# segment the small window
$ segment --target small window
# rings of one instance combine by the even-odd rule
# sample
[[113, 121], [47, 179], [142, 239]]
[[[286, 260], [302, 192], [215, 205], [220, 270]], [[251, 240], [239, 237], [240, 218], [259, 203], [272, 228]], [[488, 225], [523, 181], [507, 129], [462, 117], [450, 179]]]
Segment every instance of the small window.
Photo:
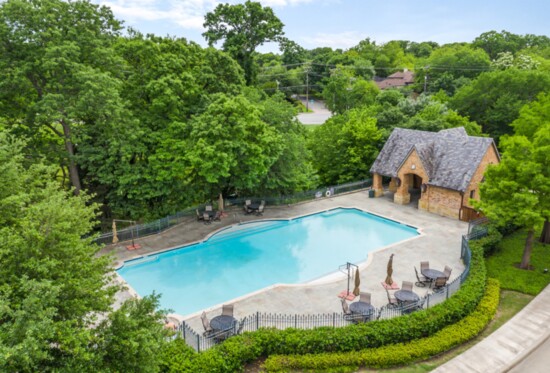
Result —
[[471, 190], [470, 193], [470, 198], [473, 198], [471, 199], [475, 198], [475, 190]]

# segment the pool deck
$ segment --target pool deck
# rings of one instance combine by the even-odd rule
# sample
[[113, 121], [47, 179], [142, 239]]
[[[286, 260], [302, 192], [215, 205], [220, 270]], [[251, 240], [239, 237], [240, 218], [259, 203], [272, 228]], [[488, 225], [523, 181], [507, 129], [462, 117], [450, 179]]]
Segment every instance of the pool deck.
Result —
[[[395, 204], [391, 201], [388, 193], [383, 198], [369, 198], [366, 190], [288, 206], [267, 206], [263, 216], [245, 215], [240, 208], [227, 211], [227, 217], [208, 225], [193, 220], [179, 225], [159, 234], [135, 240], [141, 245], [140, 249], [129, 251], [124, 247], [130, 243], [124, 242], [104, 248], [101, 253], [113, 253], [116, 260], [115, 267], [120, 265], [123, 261], [203, 240], [206, 236], [224, 227], [247, 221], [261, 219], [286, 219], [322, 211], [338, 207], [354, 207], [419, 228], [422, 235], [390, 246], [372, 253], [359, 264], [360, 270], [361, 290], [372, 294], [372, 303], [376, 308], [387, 304], [387, 295], [381, 283], [386, 277], [387, 264], [390, 254], [395, 254], [393, 261], [393, 280], [400, 285], [402, 281], [416, 282], [414, 266], [419, 267], [420, 261], [429, 260], [431, 268], [443, 270], [444, 266], [448, 265], [452, 268], [451, 281], [465, 269], [460, 257], [461, 236], [467, 232], [467, 223], [422, 211], [411, 205], [404, 206]], [[347, 276], [338, 271], [338, 266], [346, 263], [335, 263], [335, 273], [322, 280], [316, 280], [309, 284], [291, 285], [275, 285], [244, 297], [226, 301], [234, 304], [235, 318], [241, 318], [259, 312], [294, 314], [311, 314], [341, 312], [341, 304], [337, 294], [347, 288]], [[198, 332], [202, 331], [202, 325], [199, 318], [200, 313], [176, 316], [183, 320]], [[221, 314], [221, 304], [205, 310], [209, 318]], [[117, 304], [134, 295], [131, 289], [117, 294]], [[427, 289], [414, 287], [414, 291], [421, 296], [426, 295]]]

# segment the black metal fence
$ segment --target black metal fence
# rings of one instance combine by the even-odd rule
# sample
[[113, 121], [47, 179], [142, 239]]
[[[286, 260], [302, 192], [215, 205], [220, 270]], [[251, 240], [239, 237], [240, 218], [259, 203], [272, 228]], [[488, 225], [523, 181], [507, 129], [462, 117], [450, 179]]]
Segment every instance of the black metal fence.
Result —
[[[312, 200], [323, 197], [327, 197], [368, 188], [372, 185], [372, 179], [366, 179], [360, 181], [320, 188], [287, 196], [269, 197], [256, 197], [228, 198], [224, 200], [224, 207], [239, 206], [243, 205], [245, 200], [262, 200], [266, 201], [266, 205], [279, 206], [292, 204]], [[159, 233], [178, 224], [196, 220], [196, 209], [202, 210], [208, 203], [200, 204], [166, 217], [148, 223], [133, 225], [124, 229], [117, 230], [117, 237], [119, 241], [127, 241]], [[98, 237], [95, 242], [101, 245], [107, 245], [113, 243], [113, 232], [106, 232]], [[212, 206], [217, 209], [217, 201], [215, 201]]]
[[418, 301], [395, 305], [388, 304], [374, 309], [372, 313], [367, 316], [361, 315], [349, 315], [342, 313], [308, 314], [297, 314], [257, 313], [245, 317], [237, 321], [232, 329], [212, 334], [205, 335], [192, 329], [189, 325], [183, 322], [178, 331], [187, 344], [199, 352], [210, 348], [226, 338], [244, 331], [255, 331], [262, 328], [288, 329], [286, 328], [309, 329], [321, 327], [341, 327], [359, 322], [364, 322], [381, 319], [389, 319], [432, 307], [443, 302], [458, 291], [468, 276], [470, 271], [471, 253], [468, 242], [468, 236], [464, 235], [462, 239], [461, 256], [464, 262], [465, 270], [451, 282], [441, 288], [430, 293], [426, 292]]

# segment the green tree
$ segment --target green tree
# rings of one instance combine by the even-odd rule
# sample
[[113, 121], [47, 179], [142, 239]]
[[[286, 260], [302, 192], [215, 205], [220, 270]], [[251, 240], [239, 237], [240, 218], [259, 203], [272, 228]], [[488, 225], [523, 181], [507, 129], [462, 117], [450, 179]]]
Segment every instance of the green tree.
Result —
[[247, 84], [252, 85], [255, 81], [256, 71], [253, 58], [253, 53], [257, 47], [267, 42], [278, 41], [283, 35], [283, 24], [275, 15], [271, 7], [262, 7], [260, 3], [248, 0], [243, 4], [219, 4], [213, 11], [206, 14], [203, 26], [208, 30], [203, 35], [211, 47], [219, 41], [223, 40], [223, 50], [227, 52], [237, 61], [244, 71]]
[[380, 144], [381, 134], [376, 127], [376, 119], [373, 115], [372, 110], [366, 107], [360, 107], [332, 117], [324, 124], [315, 129], [309, 145], [313, 155], [312, 162], [319, 175], [321, 185], [330, 185], [364, 179], [370, 177], [369, 170], [377, 155]]
[[[136, 307], [146, 308], [147, 314], [131, 313], [116, 328], [112, 318], [132, 308], [128, 304], [105, 320], [97, 330], [98, 316], [109, 312], [119, 286], [114, 285], [110, 257], [98, 255], [99, 247], [92, 243], [93, 237], [89, 234], [96, 222], [96, 205], [90, 204], [90, 199], [85, 193], [75, 196], [68, 190], [62, 189], [54, 179], [55, 169], [28, 157], [21, 152], [25, 144], [0, 131], [0, 237], [0, 321], [0, 371], [32, 372], [37, 371], [119, 371], [124, 361], [115, 362], [108, 358], [116, 351], [125, 350], [125, 358], [134, 365], [148, 367], [158, 363], [153, 353], [163, 346], [162, 332], [152, 335], [161, 329], [162, 312], [157, 313], [149, 300], [135, 300]], [[135, 335], [121, 332], [130, 328], [134, 329]], [[110, 331], [103, 334], [102, 329]]]
[[538, 183], [537, 188], [532, 191], [536, 191], [540, 204], [540, 208], [541, 214], [544, 220], [544, 224], [540, 239], [542, 243], [550, 244], [550, 144], [549, 140], [550, 136], [550, 93], [539, 94], [536, 100], [521, 109], [519, 117], [512, 124], [515, 136], [523, 136], [535, 144], [536, 150], [532, 160], [540, 165], [540, 171], [535, 182]]
[[415, 73], [415, 79], [418, 91], [422, 90], [425, 83], [425, 76], [427, 80], [427, 90], [430, 92], [436, 92], [443, 88], [446, 90], [455, 84], [448, 80], [463, 78], [473, 79], [484, 71], [490, 70], [491, 66], [491, 61], [484, 50], [466, 45], [447, 45], [435, 50], [425, 62], [423, 67], [417, 69]]
[[325, 84], [323, 91], [323, 95], [326, 104], [330, 111], [334, 113], [340, 114], [352, 108], [363, 106], [367, 106], [373, 104], [379, 92], [379, 89], [374, 82], [355, 77], [352, 72], [344, 67], [339, 67], [333, 71], [331, 76]]
[[39, 144], [51, 161], [68, 170], [72, 186], [77, 195], [81, 188], [81, 180], [76, 160], [78, 135], [82, 127], [100, 125], [106, 121], [115, 120], [120, 113], [121, 102], [117, 94], [118, 77], [113, 72], [118, 70], [120, 62], [112, 51], [111, 46], [121, 27], [108, 8], [95, 5], [87, 1], [35, 0], [8, 0], [0, 5], [0, 100], [11, 125], [20, 133], [34, 140], [30, 144]]
[[485, 175], [485, 181], [480, 188], [481, 200], [473, 204], [496, 223], [513, 223], [527, 229], [527, 236], [520, 266], [523, 269], [529, 269], [530, 258], [534, 239], [535, 229], [547, 221], [550, 214], [550, 201], [548, 196], [550, 191], [549, 163], [548, 156], [550, 149], [550, 123], [546, 122], [536, 133], [533, 141], [522, 135], [507, 136], [502, 139], [501, 145], [504, 150], [501, 164], [487, 168]]
[[482, 126], [483, 132], [488, 134], [497, 141], [501, 136], [512, 133], [511, 123], [518, 117], [521, 107], [534, 100], [539, 93], [550, 90], [550, 74], [535, 70], [528, 70], [506, 69], [508, 70], [487, 72], [482, 74], [470, 84], [461, 87], [450, 101], [450, 105], [462, 115], [468, 117]]

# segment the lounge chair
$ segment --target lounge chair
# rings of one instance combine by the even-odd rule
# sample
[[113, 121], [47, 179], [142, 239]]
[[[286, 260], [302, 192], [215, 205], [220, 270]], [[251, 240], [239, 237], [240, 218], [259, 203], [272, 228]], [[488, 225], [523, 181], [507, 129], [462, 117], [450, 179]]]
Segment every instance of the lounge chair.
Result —
[[417, 281], [415, 284], [415, 285], [420, 287], [424, 287], [432, 281], [424, 276], [420, 277], [416, 267], [414, 267], [417, 280]]
[[387, 307], [390, 308], [394, 308], [398, 306], [398, 302], [396, 298], [391, 296], [387, 288], [386, 291], [388, 300], [388, 304]]
[[360, 296], [359, 300], [360, 302], [364, 302], [370, 304], [371, 302], [371, 293], [365, 292], [360, 292]]
[[447, 281], [447, 278], [445, 277], [440, 277], [436, 278], [433, 284], [433, 288], [434, 292], [441, 292], [445, 286]]
[[402, 284], [402, 290], [405, 291], [412, 291], [413, 287], [413, 283], [409, 281], [403, 281]]
[[205, 330], [203, 334], [203, 335], [207, 337], [212, 335], [213, 331], [212, 327], [210, 326], [210, 322], [205, 312], [203, 311], [201, 315], [201, 319], [203, 326]]
[[228, 305], [222, 305], [222, 315], [231, 316], [233, 317], [234, 309], [233, 303]]
[[197, 221], [204, 220], [204, 216], [200, 214], [198, 209], [196, 209], [196, 211]]
[[447, 279], [448, 280], [452, 271], [452, 270], [449, 266], [445, 266], [444, 270], [444, 274]]
[[211, 219], [210, 215], [206, 212], [204, 212], [203, 215], [203, 219], [205, 224], [209, 224], [211, 223]]

